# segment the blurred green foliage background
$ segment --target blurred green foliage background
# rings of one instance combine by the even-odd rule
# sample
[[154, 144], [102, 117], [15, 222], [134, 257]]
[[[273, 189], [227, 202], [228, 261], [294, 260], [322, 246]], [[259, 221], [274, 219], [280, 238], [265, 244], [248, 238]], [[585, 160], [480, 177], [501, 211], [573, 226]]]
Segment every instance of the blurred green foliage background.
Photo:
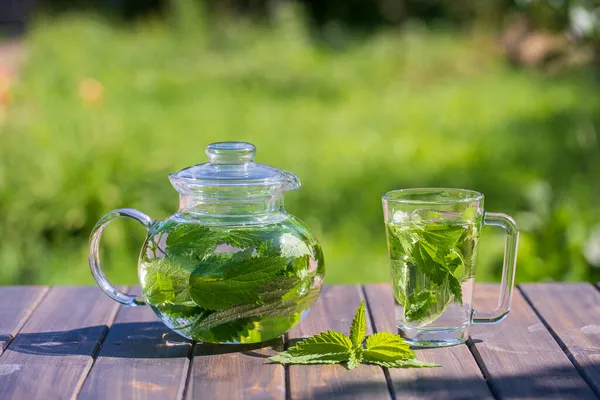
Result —
[[[304, 184], [302, 190], [286, 194], [286, 208], [313, 228], [322, 244], [326, 258], [328, 283], [387, 281], [389, 275], [380, 195], [389, 190], [410, 187], [464, 187], [484, 192], [488, 211], [509, 213], [518, 221], [522, 231], [516, 280], [600, 280], [600, 152], [597, 138], [600, 127], [600, 83], [593, 66], [573, 68], [554, 74], [511, 67], [499, 46], [497, 32], [476, 25], [468, 29], [411, 22], [358, 36], [334, 29], [327, 40], [314, 32], [300, 8], [289, 5], [276, 6], [269, 21], [205, 13], [191, 3], [180, 1], [164, 16], [123, 24], [91, 13], [39, 16], [25, 39], [29, 55], [0, 118], [0, 284], [92, 284], [87, 262], [87, 239], [94, 224], [105, 212], [122, 207], [137, 208], [160, 220], [177, 210], [178, 197], [167, 180], [167, 173], [205, 161], [204, 147], [211, 142], [229, 140], [252, 141], [258, 148], [256, 160], [295, 172]], [[136, 283], [136, 261], [145, 231], [133, 221], [111, 223], [103, 238], [103, 262], [109, 278], [116, 283]], [[477, 277], [483, 281], [498, 281], [502, 265], [503, 233], [492, 228], [484, 228]]]

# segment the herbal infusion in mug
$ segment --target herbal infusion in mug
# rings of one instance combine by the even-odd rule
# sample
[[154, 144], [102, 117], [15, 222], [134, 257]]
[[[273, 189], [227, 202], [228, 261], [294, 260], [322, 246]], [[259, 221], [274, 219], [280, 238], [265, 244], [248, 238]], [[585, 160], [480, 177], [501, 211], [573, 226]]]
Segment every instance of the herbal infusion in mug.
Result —
[[[518, 242], [518, 227], [512, 218], [506, 214], [486, 212], [483, 207], [484, 195], [468, 189], [417, 188], [391, 191], [383, 195], [382, 200], [387, 235], [393, 293], [396, 303], [396, 322], [400, 334], [413, 346], [447, 346], [464, 342], [468, 337], [468, 327], [472, 324], [487, 324], [500, 322], [509, 312], [513, 286]], [[479, 311], [472, 308], [472, 301], [479, 237], [482, 225], [498, 226], [506, 231], [505, 257], [498, 305], [493, 311]]]
[[461, 215], [450, 215], [432, 211], [405, 213], [398, 211], [387, 225], [394, 297], [397, 303], [397, 312], [401, 314], [407, 328], [421, 328], [427, 326], [441, 327], [445, 325], [454, 326], [457, 320], [469, 321], [471, 309], [471, 296], [474, 277], [478, 242], [478, 228], [481, 223], [473, 209]]

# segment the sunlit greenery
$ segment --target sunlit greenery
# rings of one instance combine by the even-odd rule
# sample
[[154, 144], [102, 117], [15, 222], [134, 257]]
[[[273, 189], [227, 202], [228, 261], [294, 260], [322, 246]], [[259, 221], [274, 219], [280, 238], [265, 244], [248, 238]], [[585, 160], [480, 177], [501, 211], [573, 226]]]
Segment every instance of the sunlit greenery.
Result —
[[[513, 214], [522, 229], [517, 280], [600, 280], [600, 245], [599, 241], [600, 153], [597, 140], [600, 127], [600, 86], [585, 69], [555, 76], [509, 68], [491, 32], [428, 31], [412, 24], [398, 30], [386, 30], [361, 39], [344, 39], [332, 47], [310, 33], [296, 11], [282, 8], [271, 25], [204, 17], [185, 11], [165, 21], [155, 20], [120, 26], [89, 15], [37, 20], [27, 40], [28, 58], [18, 82], [12, 88], [12, 103], [3, 106], [0, 127], [0, 283], [92, 284], [87, 262], [87, 238], [98, 217], [114, 208], [133, 206], [160, 220], [177, 210], [177, 194], [167, 181], [167, 173], [205, 161], [204, 146], [214, 141], [245, 140], [258, 146], [257, 160], [295, 172], [304, 184], [302, 190], [286, 194], [286, 208], [313, 228], [322, 244], [327, 266], [326, 283], [386, 281], [389, 275], [380, 195], [391, 189], [434, 186], [471, 188], [485, 193], [487, 210]], [[109, 278], [118, 283], [137, 282], [136, 261], [145, 230], [134, 222], [117, 221], [104, 234], [104, 264]], [[503, 235], [491, 227], [483, 231], [477, 277], [481, 280], [499, 280], [502, 261]]]

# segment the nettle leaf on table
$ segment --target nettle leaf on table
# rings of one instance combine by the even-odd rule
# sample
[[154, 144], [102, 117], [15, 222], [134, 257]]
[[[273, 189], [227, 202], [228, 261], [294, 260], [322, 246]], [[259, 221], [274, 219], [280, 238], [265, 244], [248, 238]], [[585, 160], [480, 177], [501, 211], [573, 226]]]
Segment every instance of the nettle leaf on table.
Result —
[[356, 310], [349, 337], [344, 334], [330, 330], [311, 337], [300, 342], [287, 350], [269, 358], [272, 361], [284, 364], [344, 364], [348, 370], [356, 368], [362, 363], [379, 365], [390, 368], [435, 367], [440, 365], [417, 361], [414, 353], [401, 336], [385, 332], [377, 333], [366, 338], [366, 349], [362, 344], [366, 335], [366, 316], [364, 300]]
[[352, 348], [352, 341], [345, 335], [335, 331], [329, 330], [327, 331], [311, 337], [300, 342], [287, 351], [290, 355], [296, 356], [314, 353], [344, 353], [349, 352]]
[[346, 335], [330, 330], [308, 338], [297, 344], [286, 351], [270, 358], [270, 360], [284, 364], [318, 364], [339, 363], [348, 361], [352, 354], [352, 342]]
[[293, 356], [286, 352], [283, 352], [275, 356], [270, 357], [269, 360], [283, 364], [296, 364], [300, 365], [305, 364], [339, 364], [347, 361], [349, 357], [349, 353], [346, 352], [342, 353], [310, 354], [298, 356]]
[[361, 301], [353, 320], [350, 331], [350, 337], [353, 345], [360, 345], [364, 340], [366, 336], [367, 327], [366, 323], [365, 310], [365, 302]]
[[346, 365], [347, 369], [352, 369], [356, 368], [360, 365], [363, 360], [363, 350], [362, 346], [358, 345], [359, 346], [354, 346], [351, 352]]
[[414, 358], [412, 359], [406, 359], [393, 361], [391, 362], [387, 361], [369, 360], [365, 360], [365, 363], [370, 364], [377, 365], [382, 367], [391, 368], [428, 368], [441, 367], [441, 365], [439, 364], [425, 362]]
[[415, 357], [415, 353], [410, 349], [410, 345], [403, 340], [399, 335], [393, 334], [386, 332], [379, 332], [368, 337], [366, 341], [366, 348], [363, 353], [364, 361], [388, 361], [390, 362], [402, 359], [409, 359]]

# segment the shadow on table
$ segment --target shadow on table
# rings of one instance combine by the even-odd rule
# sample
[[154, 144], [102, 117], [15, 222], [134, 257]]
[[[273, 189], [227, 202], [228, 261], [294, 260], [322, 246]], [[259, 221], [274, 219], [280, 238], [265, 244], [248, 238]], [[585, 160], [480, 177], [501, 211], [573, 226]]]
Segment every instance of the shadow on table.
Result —
[[[67, 331], [31, 333], [20, 333], [9, 345], [5, 351], [41, 356], [95, 355], [116, 358], [164, 358], [191, 357], [192, 343], [172, 332], [160, 322], [115, 323], [110, 330], [105, 326], [96, 326]], [[579, 378], [578, 374], [574, 368], [546, 368], [538, 366], [532, 374], [494, 377], [489, 381], [489, 386], [496, 397], [507, 398], [593, 398], [592, 392]], [[482, 379], [463, 379], [438, 376], [443, 369], [430, 369], [424, 370], [408, 369], [395, 372], [393, 384], [397, 398], [413, 395], [440, 398], [481, 398], [490, 397], [488, 387]], [[358, 380], [345, 380], [343, 387], [332, 382], [318, 387], [302, 387], [300, 392], [317, 398], [338, 399], [353, 395], [387, 393], [387, 384], [380, 382], [366, 382]], [[242, 352], [246, 356], [265, 358], [276, 350], [281, 350], [281, 339], [270, 342], [244, 345], [223, 345], [197, 344], [194, 353], [196, 357]], [[591, 370], [600, 369], [600, 361], [588, 366]], [[291, 382], [293, 392], [295, 382]]]
[[[9, 345], [9, 351], [35, 355], [60, 356], [97, 354], [98, 356], [120, 358], [164, 358], [191, 357], [192, 342], [171, 331], [161, 322], [139, 322], [137, 323], [116, 323], [108, 330], [107, 326], [96, 326], [67, 331], [63, 331], [32, 333], [20, 333]], [[272, 341], [257, 344], [231, 345], [196, 344], [195, 356], [222, 354], [237, 352], [242, 352], [250, 356], [269, 357], [255, 350], [267, 347], [271, 347], [277, 350], [281, 350], [281, 340]]]
[[[520, 374], [496, 377], [486, 382], [480, 379], [465, 379], [445, 377], [440, 377], [433, 369], [423, 370], [409, 369], [400, 371], [394, 376], [393, 385], [396, 399], [409, 398], [462, 399], [491, 399], [495, 398], [512, 399], [595, 399], [594, 394], [586, 383], [578, 379], [579, 375], [572, 368], [564, 367], [541, 368], [531, 375]], [[295, 389], [292, 381], [291, 386], [292, 393], [302, 393], [298, 398], [334, 399], [371, 397], [378, 398], [386, 396], [376, 396], [382, 393], [382, 383], [376, 382], [362, 382], [358, 380], [344, 383], [343, 387], [330, 385], [313, 388], [305, 388]], [[297, 385], [304, 385], [301, 381]], [[600, 367], [600, 362], [595, 367]]]

